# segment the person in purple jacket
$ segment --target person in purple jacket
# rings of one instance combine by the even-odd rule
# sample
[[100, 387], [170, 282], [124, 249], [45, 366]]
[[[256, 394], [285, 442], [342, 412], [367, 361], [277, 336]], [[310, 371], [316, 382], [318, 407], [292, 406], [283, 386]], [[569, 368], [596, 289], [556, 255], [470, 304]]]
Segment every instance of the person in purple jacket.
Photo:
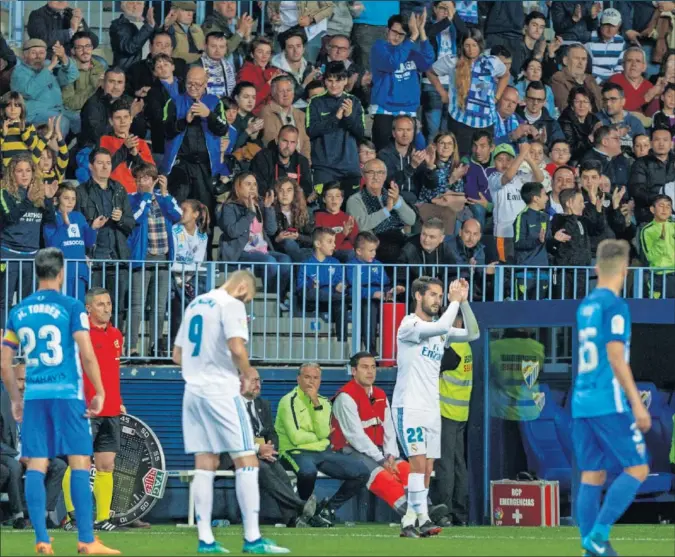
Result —
[[485, 129], [478, 129], [472, 137], [471, 157], [463, 157], [462, 162], [470, 166], [464, 179], [464, 189], [468, 204], [474, 217], [480, 223], [481, 229], [485, 229], [487, 214], [492, 212], [492, 201], [488, 186], [488, 177], [495, 169], [491, 168], [492, 160], [492, 153], [494, 146], [492, 133]]
[[46, 247], [56, 247], [61, 249], [67, 262], [66, 273], [66, 281], [67, 295], [78, 299], [84, 303], [89, 284], [89, 268], [86, 262], [86, 250], [96, 245], [97, 230], [104, 226], [108, 219], [103, 216], [99, 216], [89, 225], [82, 213], [74, 210], [77, 200], [76, 187], [68, 184], [61, 184], [55, 196], [57, 208], [55, 222], [43, 225], [43, 234]]

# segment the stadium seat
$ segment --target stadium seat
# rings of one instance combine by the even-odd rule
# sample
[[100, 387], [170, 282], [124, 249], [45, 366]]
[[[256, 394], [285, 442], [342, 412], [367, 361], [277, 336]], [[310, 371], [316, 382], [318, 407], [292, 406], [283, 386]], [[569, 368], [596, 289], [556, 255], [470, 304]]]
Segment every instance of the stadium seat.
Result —
[[520, 422], [520, 429], [528, 464], [528, 469], [535, 472], [540, 479], [550, 480], [559, 482], [561, 494], [570, 492], [572, 471], [571, 462], [571, 440], [569, 428], [569, 419], [562, 410], [548, 386], [540, 383], [539, 389], [544, 396], [543, 400], [544, 404], [538, 420]]

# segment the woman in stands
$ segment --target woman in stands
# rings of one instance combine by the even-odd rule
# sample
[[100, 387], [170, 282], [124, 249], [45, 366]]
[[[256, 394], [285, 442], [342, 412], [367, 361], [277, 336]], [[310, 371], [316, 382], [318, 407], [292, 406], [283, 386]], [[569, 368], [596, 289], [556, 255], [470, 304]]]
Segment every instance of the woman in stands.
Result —
[[558, 121], [569, 144], [571, 149], [571, 164], [576, 164], [585, 153], [593, 148], [591, 138], [593, 131], [599, 120], [596, 115], [592, 113], [592, 97], [588, 90], [583, 86], [576, 86], [570, 92], [568, 98], [568, 105], [563, 111]]
[[0, 273], [0, 329], [4, 329], [8, 312], [13, 303], [14, 294], [17, 293], [19, 301], [29, 295], [33, 290], [32, 260], [40, 247], [41, 229], [43, 224], [53, 223], [55, 219], [54, 205], [52, 199], [56, 192], [57, 183], [45, 184], [38, 168], [30, 155], [24, 154], [12, 158], [0, 183], [0, 222], [2, 222], [2, 235], [0, 241], [0, 258], [6, 265], [4, 272]]
[[233, 96], [238, 108], [237, 116], [232, 125], [236, 130], [236, 138], [231, 148], [235, 158], [239, 161], [241, 168], [247, 170], [250, 162], [253, 158], [263, 147], [262, 138], [263, 120], [255, 116], [254, 109], [258, 93], [255, 85], [251, 82], [241, 81], [236, 86], [233, 92]]
[[0, 154], [2, 158], [2, 164], [6, 169], [13, 157], [23, 154], [28, 154], [32, 156], [34, 162], [38, 161], [46, 143], [38, 135], [34, 126], [26, 122], [26, 105], [21, 93], [11, 91], [0, 97]]
[[466, 207], [466, 197], [464, 191], [464, 179], [469, 167], [465, 164], [461, 164], [455, 136], [449, 132], [441, 132], [434, 139], [433, 148], [428, 150], [431, 160], [428, 160], [423, 182], [418, 199], [417, 208], [423, 221], [434, 216], [444, 221], [446, 235], [453, 235], [455, 231], [455, 225], [460, 215], [467, 213], [459, 220], [463, 221], [472, 216], [471, 210]]
[[274, 245], [277, 250], [290, 256], [294, 262], [303, 262], [312, 255], [312, 235], [314, 226], [312, 213], [308, 210], [304, 192], [296, 181], [287, 177], [278, 179], [274, 186], [276, 197], [274, 205], [277, 224], [277, 233], [274, 239]]
[[[515, 86], [519, 93], [521, 101], [521, 105], [525, 106], [526, 89], [530, 82], [542, 81], [543, 69], [542, 61], [535, 58], [529, 58], [523, 63], [519, 79]], [[559, 111], [555, 105], [554, 96], [550, 86], [546, 84], [545, 88], [546, 98], [546, 102], [545, 106], [553, 119], [558, 119], [559, 115]]]
[[50, 118], [47, 124], [38, 127], [38, 133], [46, 146], [39, 155], [38, 166], [45, 182], [51, 182], [55, 180], [59, 183], [63, 181], [69, 162], [69, 151], [62, 134], [60, 123], [62, 116], [60, 115], [55, 118]]
[[269, 292], [278, 292], [281, 310], [287, 309], [282, 302], [288, 290], [291, 258], [287, 255], [273, 250], [272, 238], [278, 230], [274, 205], [275, 195], [272, 190], [268, 191], [264, 199], [259, 197], [257, 180], [253, 173], [245, 172], [235, 178], [232, 194], [222, 206], [217, 223], [223, 232], [220, 238], [220, 260], [228, 262], [253, 263], [253, 272], [263, 280], [264, 288]]
[[257, 116], [261, 111], [263, 106], [268, 103], [271, 97], [271, 80], [282, 72], [280, 70], [269, 65], [271, 59], [272, 47], [272, 43], [267, 37], [258, 37], [251, 44], [249, 57], [243, 65], [237, 76], [237, 83], [246, 82], [252, 83], [257, 93], [255, 104], [252, 110], [253, 114]]

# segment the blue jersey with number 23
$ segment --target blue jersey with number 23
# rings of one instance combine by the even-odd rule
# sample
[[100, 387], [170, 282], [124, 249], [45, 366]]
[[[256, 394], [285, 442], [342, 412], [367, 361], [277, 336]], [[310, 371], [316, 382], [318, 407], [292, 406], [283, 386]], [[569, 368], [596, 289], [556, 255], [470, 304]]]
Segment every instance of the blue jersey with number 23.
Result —
[[577, 311], [578, 340], [579, 344], [578, 373], [575, 383], [572, 404], [572, 414], [574, 418], [601, 416], [605, 415], [630, 412], [626, 396], [615, 376], [608, 358], [606, 347], [607, 343], [615, 341], [623, 343], [625, 347], [625, 360], [629, 360], [631, 325], [630, 313], [627, 303], [613, 292], [605, 288], [597, 288], [583, 300]]

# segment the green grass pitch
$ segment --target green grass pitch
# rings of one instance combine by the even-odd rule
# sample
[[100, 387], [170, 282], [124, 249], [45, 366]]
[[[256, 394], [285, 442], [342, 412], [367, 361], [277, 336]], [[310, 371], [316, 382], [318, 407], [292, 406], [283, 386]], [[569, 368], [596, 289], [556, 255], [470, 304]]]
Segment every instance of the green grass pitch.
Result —
[[[582, 554], [576, 529], [569, 527], [551, 529], [537, 528], [503, 528], [487, 527], [449, 528], [436, 538], [411, 540], [398, 538], [398, 529], [387, 525], [362, 524], [352, 527], [339, 526], [332, 529], [281, 529], [270, 527], [264, 527], [262, 534], [291, 549], [293, 555], [428, 556], [578, 556]], [[149, 531], [134, 530], [129, 532], [102, 534], [101, 539], [108, 545], [122, 551], [123, 555], [148, 556], [184, 556], [196, 554], [197, 537], [196, 530], [169, 526], [155, 526]], [[618, 526], [612, 531], [613, 545], [620, 555], [651, 556], [675, 556], [675, 530], [674, 526], [639, 525], [635, 526]], [[0, 532], [0, 556], [32, 555], [34, 551], [33, 531], [18, 532], [3, 528]], [[234, 555], [240, 555], [242, 530], [240, 526], [214, 529], [217, 539]], [[56, 531], [53, 534], [55, 555], [76, 555], [76, 534]]]

